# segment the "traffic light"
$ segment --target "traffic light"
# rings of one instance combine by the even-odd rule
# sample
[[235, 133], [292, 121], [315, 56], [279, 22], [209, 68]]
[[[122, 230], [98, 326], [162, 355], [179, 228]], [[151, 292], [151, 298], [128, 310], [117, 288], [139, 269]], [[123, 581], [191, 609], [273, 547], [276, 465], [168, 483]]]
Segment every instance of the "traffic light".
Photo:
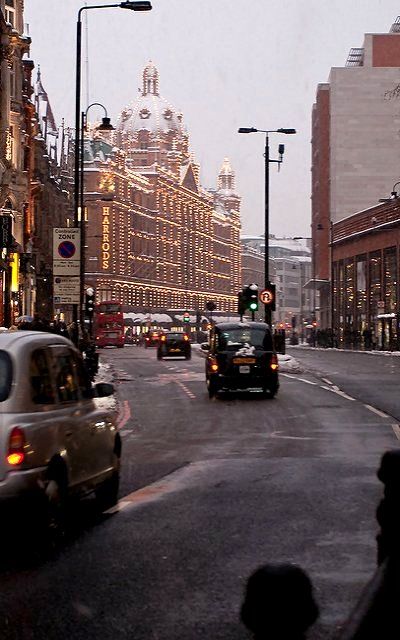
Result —
[[237, 312], [240, 316], [244, 316], [247, 307], [246, 306], [246, 302], [244, 294], [244, 291], [240, 291], [239, 293], [238, 291], [238, 301]]
[[95, 304], [95, 292], [93, 288], [91, 287], [86, 288], [85, 305], [86, 315], [90, 318], [93, 316]]
[[258, 285], [253, 283], [243, 288], [243, 296], [245, 304], [245, 308], [253, 312], [258, 311]]
[[189, 323], [190, 321], [190, 316], [189, 312], [185, 312], [183, 315], [183, 322], [185, 323]]

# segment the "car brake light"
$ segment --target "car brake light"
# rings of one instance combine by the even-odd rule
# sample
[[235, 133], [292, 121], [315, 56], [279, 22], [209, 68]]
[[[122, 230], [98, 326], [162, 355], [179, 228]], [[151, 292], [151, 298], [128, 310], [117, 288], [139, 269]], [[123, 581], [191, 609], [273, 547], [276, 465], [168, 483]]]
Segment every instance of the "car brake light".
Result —
[[161, 341], [165, 342], [166, 340], [166, 336], [161, 336]]
[[189, 338], [185, 333], [183, 337], [184, 341], [188, 341], [189, 339]]
[[211, 371], [216, 372], [218, 371], [218, 366], [217, 362], [214, 358], [210, 360], [210, 367]]
[[14, 427], [10, 433], [8, 451], [6, 458], [8, 463], [13, 466], [18, 465], [22, 463], [25, 457], [24, 447], [25, 445], [25, 437], [24, 433], [22, 429], [18, 427]]
[[271, 369], [273, 370], [277, 370], [279, 367], [277, 354], [272, 354], [270, 365]]

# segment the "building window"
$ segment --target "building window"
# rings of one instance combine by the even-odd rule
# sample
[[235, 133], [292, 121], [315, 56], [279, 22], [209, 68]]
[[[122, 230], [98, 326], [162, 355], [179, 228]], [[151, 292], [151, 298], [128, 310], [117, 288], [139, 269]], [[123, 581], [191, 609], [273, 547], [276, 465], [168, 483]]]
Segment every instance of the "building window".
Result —
[[385, 304], [384, 311], [387, 313], [392, 313], [396, 311], [397, 301], [397, 258], [396, 247], [391, 247], [384, 250], [384, 274], [385, 294], [384, 298]]
[[10, 71], [9, 75], [10, 79], [10, 97], [12, 98], [16, 98], [16, 68], [15, 61], [13, 61]]
[[6, 22], [11, 24], [14, 29], [16, 25], [16, 19], [15, 0], [5, 0], [5, 18]]
[[367, 299], [367, 268], [366, 255], [356, 256], [356, 325], [358, 330], [362, 332], [366, 327]]
[[374, 321], [378, 312], [378, 302], [382, 300], [381, 279], [381, 251], [377, 251], [370, 254], [369, 255], [370, 295], [370, 304], [369, 313], [371, 321]]

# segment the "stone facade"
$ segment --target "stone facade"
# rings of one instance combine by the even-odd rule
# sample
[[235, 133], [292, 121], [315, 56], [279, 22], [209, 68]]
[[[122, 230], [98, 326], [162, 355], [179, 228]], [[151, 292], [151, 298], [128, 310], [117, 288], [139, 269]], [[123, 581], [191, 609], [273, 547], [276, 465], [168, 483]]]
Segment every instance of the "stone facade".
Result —
[[[189, 150], [189, 137], [184, 127], [182, 115], [160, 96], [158, 70], [149, 62], [144, 71], [141, 95], [121, 112], [116, 131], [107, 142], [107, 138], [94, 138], [85, 157], [85, 198], [88, 215], [87, 229], [88, 245], [85, 268], [87, 282], [96, 286], [97, 299], [119, 298], [128, 309], [139, 311], [147, 309], [162, 310], [173, 308], [204, 309], [206, 301], [213, 300], [221, 311], [235, 311], [241, 275], [240, 230], [240, 197], [235, 193], [234, 173], [227, 159], [223, 162], [215, 190], [207, 191], [201, 186], [198, 166]], [[106, 190], [108, 197], [107, 204], [100, 199]], [[90, 244], [90, 237], [99, 241]], [[100, 259], [96, 261], [96, 248]]]

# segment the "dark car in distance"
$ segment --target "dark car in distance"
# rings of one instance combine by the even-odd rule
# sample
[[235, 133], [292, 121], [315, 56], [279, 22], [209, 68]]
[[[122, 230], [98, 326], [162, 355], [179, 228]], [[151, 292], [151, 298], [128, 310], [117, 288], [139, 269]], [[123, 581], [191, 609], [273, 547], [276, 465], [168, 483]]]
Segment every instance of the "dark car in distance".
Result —
[[161, 336], [156, 357], [160, 360], [164, 357], [183, 356], [188, 360], [191, 358], [191, 349], [190, 338], [186, 333], [180, 332], [168, 332]]
[[274, 397], [279, 389], [278, 360], [273, 345], [273, 340], [271, 332], [267, 324], [260, 322], [217, 323], [210, 332], [209, 342], [201, 345], [202, 350], [207, 352], [205, 367], [206, 382], [210, 399], [220, 391], [231, 391], [255, 389], [260, 389], [266, 397]]
[[162, 331], [151, 330], [146, 334], [145, 335], [144, 344], [145, 348], [152, 347], [158, 347], [160, 343], [161, 336], [164, 335]]

